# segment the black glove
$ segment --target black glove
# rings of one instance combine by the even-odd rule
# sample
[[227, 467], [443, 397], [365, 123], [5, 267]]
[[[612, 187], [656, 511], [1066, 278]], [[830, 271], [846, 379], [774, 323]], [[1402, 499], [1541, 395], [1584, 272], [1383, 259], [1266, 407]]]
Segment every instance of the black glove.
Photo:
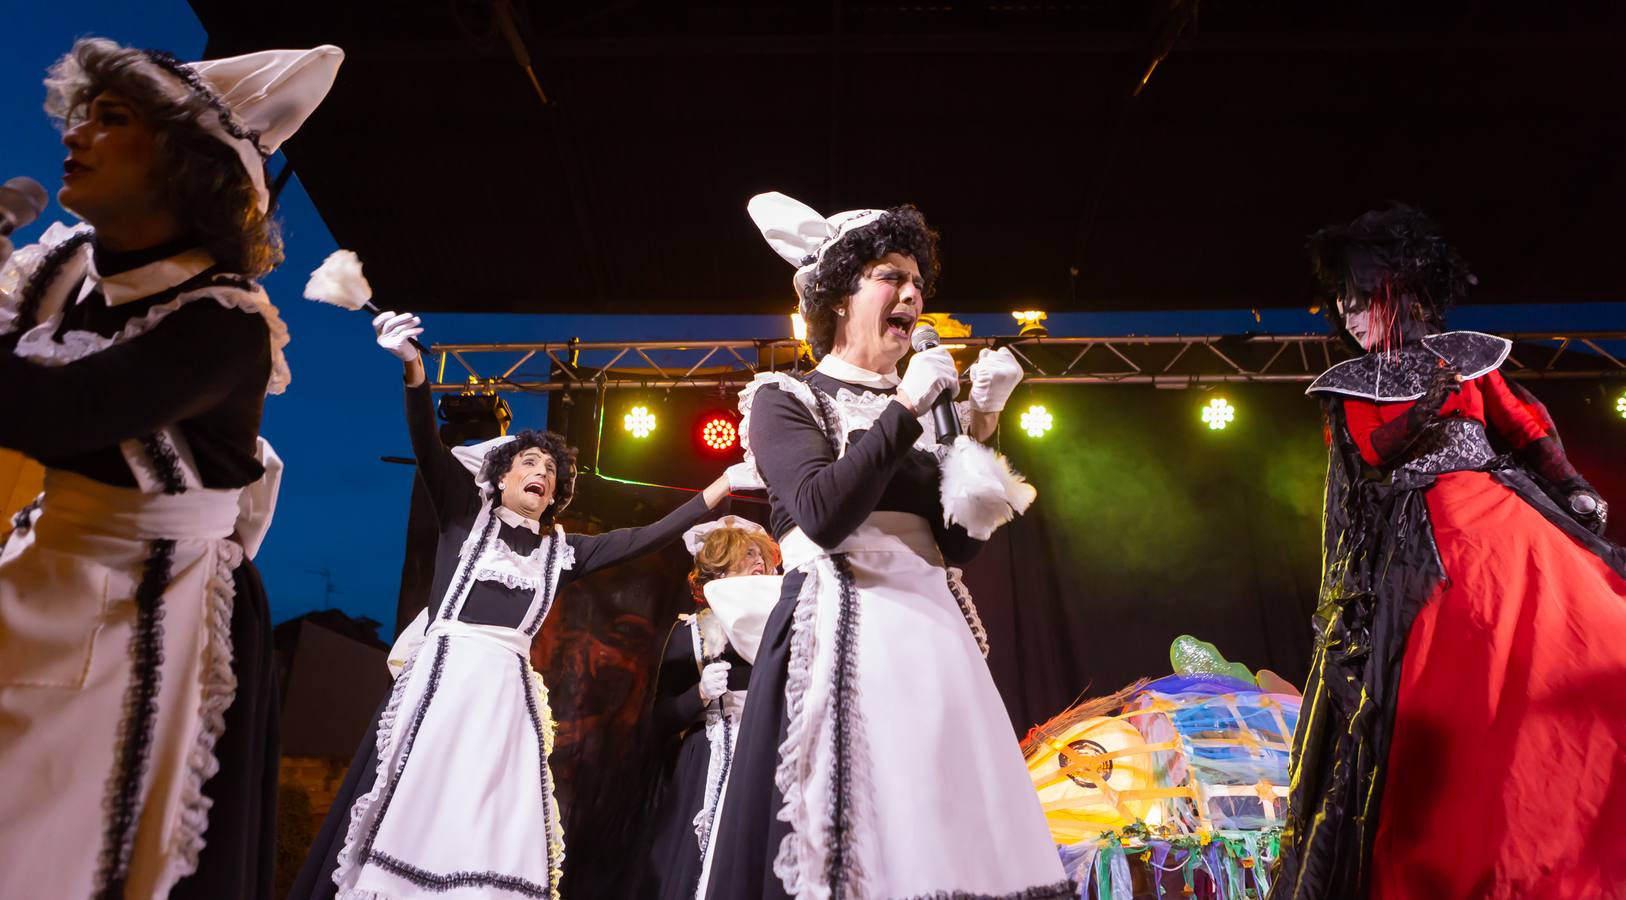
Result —
[[1462, 387], [1460, 370], [1442, 362], [1441, 366], [1435, 369], [1423, 396], [1417, 400], [1409, 414], [1425, 413], [1431, 418], [1438, 417], [1439, 412], [1451, 396], [1460, 392]]
[[1563, 500], [1562, 506], [1581, 524], [1601, 536], [1606, 531], [1608, 506], [1595, 489], [1572, 466], [1562, 448], [1556, 440], [1549, 437], [1535, 440], [1519, 451], [1522, 461], [1553, 486]]
[[1382, 464], [1386, 465], [1400, 458], [1430, 424], [1440, 418], [1440, 411], [1451, 396], [1461, 390], [1460, 372], [1454, 367], [1444, 366], [1436, 370], [1423, 394], [1405, 414], [1375, 429], [1372, 435], [1372, 445]]

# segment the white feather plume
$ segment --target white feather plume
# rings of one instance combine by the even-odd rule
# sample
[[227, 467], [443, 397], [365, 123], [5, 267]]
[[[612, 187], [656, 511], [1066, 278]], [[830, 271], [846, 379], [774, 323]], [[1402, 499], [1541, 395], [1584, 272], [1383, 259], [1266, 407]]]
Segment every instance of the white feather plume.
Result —
[[330, 254], [311, 275], [304, 290], [304, 298], [354, 310], [361, 310], [367, 307], [372, 297], [372, 290], [362, 271], [362, 264], [355, 252], [344, 249], [339, 249]]
[[1036, 489], [1010, 468], [1006, 457], [966, 435], [959, 435], [948, 449], [941, 465], [941, 495], [945, 524], [962, 526], [975, 540], [987, 540], [996, 529], [1026, 511], [1037, 496]]

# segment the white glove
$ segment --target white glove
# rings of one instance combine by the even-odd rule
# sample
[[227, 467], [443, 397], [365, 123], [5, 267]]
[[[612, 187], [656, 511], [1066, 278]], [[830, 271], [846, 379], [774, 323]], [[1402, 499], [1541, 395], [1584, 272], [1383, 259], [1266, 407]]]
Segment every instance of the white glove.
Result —
[[730, 491], [756, 491], [765, 490], [766, 486], [763, 482], [754, 464], [742, 461], [726, 468], [725, 473]]
[[1023, 369], [1009, 348], [1002, 347], [996, 351], [985, 348], [980, 351], [978, 360], [967, 369], [971, 384], [969, 399], [972, 410], [991, 413], [1001, 411], [1023, 376]]
[[957, 389], [958, 375], [951, 353], [941, 346], [915, 353], [912, 357], [898, 387], [912, 405], [912, 410], [917, 417], [923, 414], [944, 390]]
[[727, 681], [731, 665], [724, 660], [707, 664], [702, 671], [699, 686], [699, 694], [703, 703], [708, 704], [728, 691]]
[[395, 313], [391, 311], [385, 311], [376, 316], [372, 322], [377, 338], [378, 345], [404, 363], [410, 363], [419, 358], [419, 353], [416, 347], [412, 345], [411, 339], [423, 332], [419, 318], [410, 313]]

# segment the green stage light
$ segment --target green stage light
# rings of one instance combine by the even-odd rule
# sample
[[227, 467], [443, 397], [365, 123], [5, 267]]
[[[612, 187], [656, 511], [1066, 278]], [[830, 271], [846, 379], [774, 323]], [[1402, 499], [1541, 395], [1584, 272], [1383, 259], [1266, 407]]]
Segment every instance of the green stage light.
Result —
[[656, 429], [656, 418], [645, 406], [633, 406], [630, 411], [623, 417], [623, 425], [625, 430], [631, 433], [633, 437], [641, 439], [646, 437]]
[[1616, 411], [1622, 418], [1626, 418], [1626, 392], [1623, 392], [1617, 399], [1615, 407]]
[[1040, 438], [1050, 431], [1054, 423], [1054, 416], [1042, 405], [1032, 405], [1020, 415], [1020, 426], [1031, 438]]
[[1235, 420], [1236, 409], [1223, 398], [1214, 398], [1202, 410], [1202, 420], [1210, 430], [1223, 430]]

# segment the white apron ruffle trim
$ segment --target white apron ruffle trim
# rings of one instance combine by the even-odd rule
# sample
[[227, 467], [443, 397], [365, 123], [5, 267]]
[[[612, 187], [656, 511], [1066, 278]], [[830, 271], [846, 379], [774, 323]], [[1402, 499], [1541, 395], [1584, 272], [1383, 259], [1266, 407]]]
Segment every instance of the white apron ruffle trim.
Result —
[[[47, 295], [53, 302], [42, 304], [39, 323], [21, 336], [14, 352], [19, 356], [46, 365], [65, 365], [147, 333], [173, 312], [194, 301], [208, 298], [224, 307], [260, 315], [268, 327], [272, 369], [265, 393], [272, 395], [281, 394], [292, 380], [284, 351], [290, 340], [287, 326], [261, 286], [245, 278], [235, 280], [237, 284], [216, 284], [182, 293], [169, 302], [153, 307], [143, 316], [130, 320], [119, 333], [109, 338], [90, 332], [67, 330], [58, 342], [54, 336], [65, 302], [65, 291], [85, 275], [92, 250], [86, 243], [58, 271]], [[49, 249], [85, 231], [88, 227], [64, 228], [57, 223], [47, 230], [40, 243], [15, 254], [12, 263], [23, 257], [19, 266], [8, 265], [0, 285], [16, 282], [16, 290], [5, 290], [5, 302], [0, 305], [0, 334], [14, 330], [17, 298]]]
[[209, 586], [205, 644], [201, 674], [202, 696], [199, 712], [201, 723], [194, 747], [188, 758], [188, 772], [180, 800], [180, 818], [175, 839], [176, 849], [166, 880], [170, 885], [196, 872], [208, 823], [208, 812], [214, 803], [202, 793], [204, 784], [218, 773], [220, 767], [214, 749], [225, 729], [224, 715], [234, 699], [238, 683], [232, 668], [233, 658], [230, 625], [235, 599], [234, 571], [243, 559], [243, 553], [234, 542], [226, 541], [215, 559], [215, 570]]

